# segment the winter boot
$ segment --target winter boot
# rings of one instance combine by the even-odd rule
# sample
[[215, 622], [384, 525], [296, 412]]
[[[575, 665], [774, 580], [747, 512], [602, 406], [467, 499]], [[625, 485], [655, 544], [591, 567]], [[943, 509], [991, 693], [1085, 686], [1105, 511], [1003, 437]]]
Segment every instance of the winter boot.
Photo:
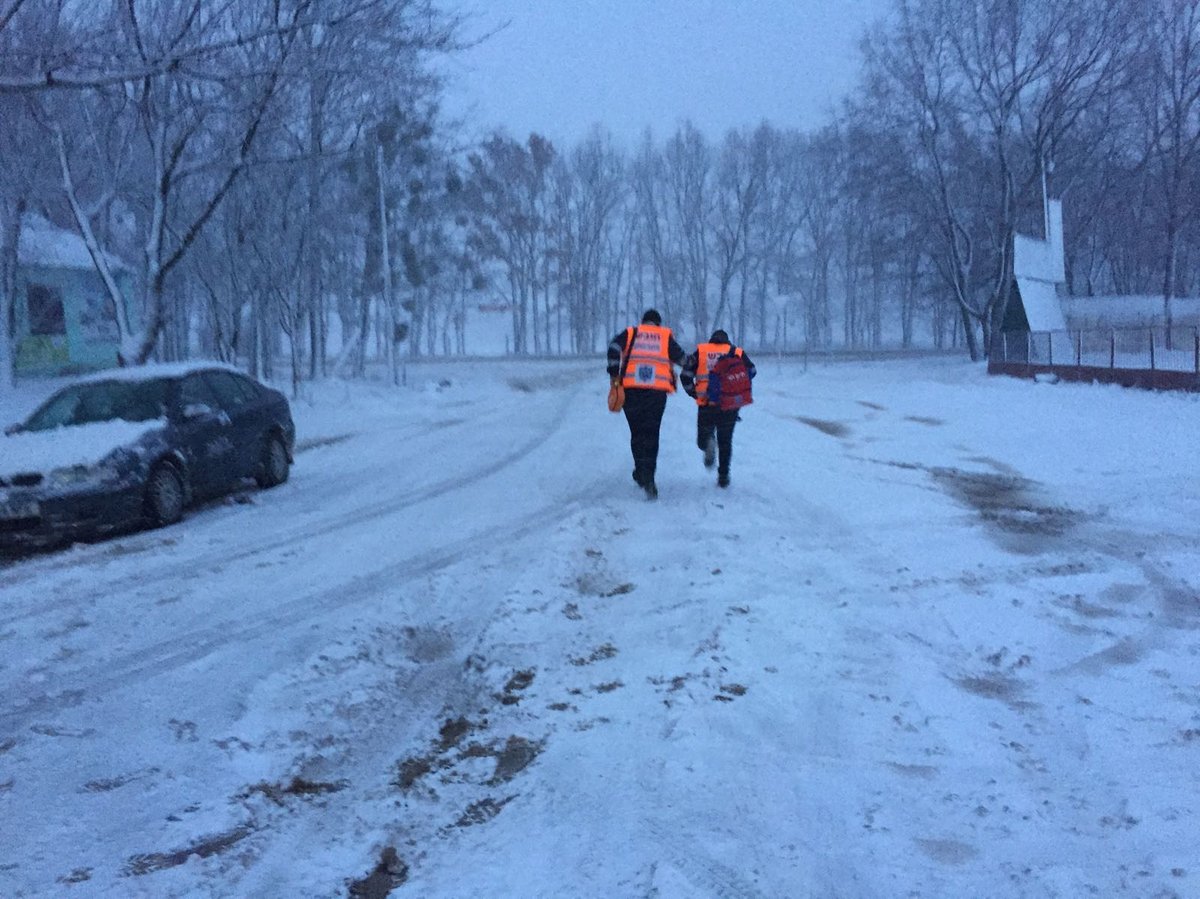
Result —
[[730, 478], [728, 472], [719, 472], [717, 484], [721, 488], [728, 488], [730, 484]]
[[705, 445], [703, 459], [705, 468], [710, 469], [714, 466], [716, 459], [716, 442], [715, 435], [710, 435]]
[[658, 496], [657, 488], [653, 478], [649, 478], [642, 486], [648, 500], [656, 500]]

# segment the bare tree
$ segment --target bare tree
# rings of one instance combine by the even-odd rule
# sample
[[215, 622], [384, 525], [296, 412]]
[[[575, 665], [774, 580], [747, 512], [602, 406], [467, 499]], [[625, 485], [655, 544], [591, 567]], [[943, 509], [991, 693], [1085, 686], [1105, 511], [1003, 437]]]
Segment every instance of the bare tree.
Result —
[[765, 147], [748, 133], [736, 131], [728, 132], [720, 149], [714, 183], [714, 195], [712, 224], [715, 268], [718, 290], [717, 303], [713, 316], [714, 323], [724, 322], [730, 307], [730, 288], [734, 278], [741, 275], [741, 301], [738, 306], [738, 333], [744, 333], [746, 318], [746, 298], [749, 286], [748, 276], [750, 227], [764, 194], [766, 185]]
[[1164, 317], [1169, 341], [1173, 320], [1172, 300], [1179, 290], [1181, 242], [1184, 230], [1195, 217], [1198, 208], [1194, 188], [1200, 169], [1200, 2], [1196, 0], [1158, 0], [1149, 5], [1141, 70], [1147, 74], [1136, 88], [1147, 134], [1149, 167], [1153, 171], [1161, 205], [1162, 227], [1162, 292]]
[[615, 217], [626, 192], [624, 160], [612, 145], [610, 136], [596, 130], [567, 156], [560, 158], [555, 168], [551, 241], [559, 272], [559, 303], [567, 307], [572, 348], [576, 353], [594, 350], [601, 333], [601, 312], [605, 307], [601, 274], [609, 264], [608, 255], [614, 249], [613, 230]]
[[469, 157], [470, 171], [466, 191], [473, 218], [472, 246], [482, 257], [499, 261], [504, 267], [509, 288], [508, 299], [512, 312], [513, 353], [527, 353], [531, 348], [537, 353], [541, 344], [537, 303], [540, 278], [544, 276], [545, 238], [549, 198], [549, 171], [555, 155], [553, 146], [538, 134], [532, 134], [524, 145], [504, 135], [495, 135]]

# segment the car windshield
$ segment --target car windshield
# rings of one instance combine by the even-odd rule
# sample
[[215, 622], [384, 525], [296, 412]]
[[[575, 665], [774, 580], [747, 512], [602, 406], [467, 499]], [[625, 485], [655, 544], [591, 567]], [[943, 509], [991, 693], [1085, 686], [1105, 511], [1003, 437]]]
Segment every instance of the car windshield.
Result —
[[138, 423], [164, 417], [168, 381], [161, 379], [140, 381], [104, 381], [79, 384], [63, 389], [30, 416], [22, 428], [28, 431], [43, 431], [65, 426], [120, 420]]

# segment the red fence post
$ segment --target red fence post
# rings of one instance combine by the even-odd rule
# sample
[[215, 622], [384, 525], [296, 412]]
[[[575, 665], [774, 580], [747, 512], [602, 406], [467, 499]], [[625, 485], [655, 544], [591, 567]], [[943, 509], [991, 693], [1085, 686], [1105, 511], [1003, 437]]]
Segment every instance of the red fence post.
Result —
[[1077, 367], [1081, 367], [1082, 363], [1082, 330], [1077, 331], [1076, 350], [1076, 363]]
[[1200, 375], [1200, 326], [1194, 328], [1194, 365], [1195, 373]]
[[1150, 339], [1150, 370], [1155, 371], [1155, 356], [1154, 333], [1153, 328], [1148, 331]]
[[1047, 332], [1048, 346], [1048, 359], [1047, 364], [1053, 367], [1053, 331]]
[[1110, 330], [1110, 369], [1115, 368], [1115, 330]]

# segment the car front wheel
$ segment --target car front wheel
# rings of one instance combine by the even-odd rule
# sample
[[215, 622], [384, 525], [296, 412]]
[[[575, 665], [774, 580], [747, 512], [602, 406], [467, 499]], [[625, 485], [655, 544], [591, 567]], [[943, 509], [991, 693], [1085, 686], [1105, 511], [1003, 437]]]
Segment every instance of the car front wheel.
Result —
[[265, 489], [277, 486], [288, 480], [290, 465], [286, 448], [281, 438], [277, 435], [270, 435], [267, 439], [262, 462], [257, 480], [260, 487]]
[[175, 523], [182, 517], [184, 506], [184, 488], [180, 476], [172, 466], [164, 463], [153, 469], [146, 484], [144, 505], [147, 522], [152, 527], [161, 527]]

